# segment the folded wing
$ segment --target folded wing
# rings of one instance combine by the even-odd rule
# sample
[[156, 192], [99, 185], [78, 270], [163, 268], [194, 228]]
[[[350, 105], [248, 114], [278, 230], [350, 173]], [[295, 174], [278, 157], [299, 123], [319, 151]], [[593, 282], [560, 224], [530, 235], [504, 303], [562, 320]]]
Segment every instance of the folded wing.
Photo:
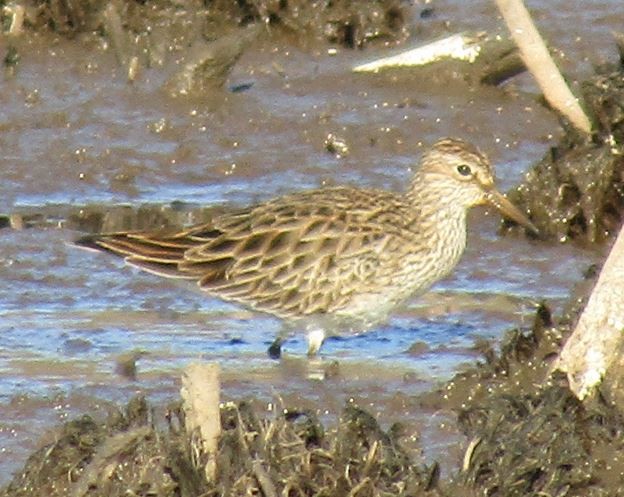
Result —
[[[109, 252], [122, 257], [130, 264], [165, 277], [195, 280], [201, 289], [227, 300], [243, 303], [253, 308], [285, 317], [332, 311], [347, 303], [353, 291], [375, 277], [377, 257], [388, 243], [394, 243], [402, 237], [403, 206], [396, 203], [396, 197], [384, 193], [336, 188], [289, 195], [261, 205], [217, 217], [211, 222], [176, 233], [158, 232], [129, 232], [87, 236], [77, 241], [77, 245]], [[394, 216], [395, 231], [388, 230], [387, 216]]]

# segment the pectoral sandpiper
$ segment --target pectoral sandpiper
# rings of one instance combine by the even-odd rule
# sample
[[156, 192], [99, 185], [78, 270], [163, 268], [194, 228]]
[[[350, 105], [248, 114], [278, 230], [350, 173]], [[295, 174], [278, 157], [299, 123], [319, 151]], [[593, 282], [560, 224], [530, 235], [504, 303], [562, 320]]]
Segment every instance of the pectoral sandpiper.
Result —
[[109, 252], [122, 257], [131, 265], [165, 277], [192, 280], [208, 294], [274, 315], [308, 332], [308, 353], [314, 356], [322, 345], [326, 331], [345, 329], [365, 329], [385, 318], [391, 310], [409, 297], [422, 293], [435, 282], [449, 274], [459, 261], [466, 245], [466, 213], [471, 206], [490, 203], [515, 222], [536, 231], [530, 221], [495, 188], [492, 168], [486, 157], [472, 145], [462, 140], [447, 138], [438, 141], [425, 153], [408, 189], [403, 193], [348, 187], [336, 187], [297, 192], [216, 217], [209, 223], [190, 227], [175, 233], [151, 232], [121, 232], [87, 236], [77, 241], [78, 245]]

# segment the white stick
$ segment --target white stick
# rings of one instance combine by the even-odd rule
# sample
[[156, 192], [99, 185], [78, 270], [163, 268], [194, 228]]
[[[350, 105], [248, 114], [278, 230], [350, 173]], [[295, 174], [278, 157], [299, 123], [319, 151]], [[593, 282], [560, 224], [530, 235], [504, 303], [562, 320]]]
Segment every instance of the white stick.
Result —
[[198, 433], [200, 438], [200, 448], [203, 453], [209, 455], [205, 470], [208, 481], [214, 480], [216, 473], [216, 455], [221, 426], [220, 419], [220, 391], [219, 368], [218, 364], [206, 364], [196, 363], [188, 366], [183, 373], [182, 381], [181, 396], [183, 400], [186, 417], [186, 426], [189, 434]]
[[575, 329], [564, 346], [554, 367], [567, 373], [571, 390], [582, 400], [599, 384], [612, 363], [621, 353], [624, 334], [624, 229], [621, 230], [603, 267], [597, 282]]
[[535, 78], [547, 101], [564, 116], [578, 129], [586, 134], [591, 134], [591, 123], [567, 85], [549, 53], [526, 8], [521, 0], [495, 0], [500, 11], [514, 40], [518, 46], [521, 56], [526, 66]]
[[450, 58], [472, 62], [478, 57], [481, 48], [478, 40], [463, 34], [456, 34], [400, 53], [396, 55], [386, 57], [353, 67], [353, 72], [377, 72], [382, 69], [387, 68], [425, 65], [446, 58]]

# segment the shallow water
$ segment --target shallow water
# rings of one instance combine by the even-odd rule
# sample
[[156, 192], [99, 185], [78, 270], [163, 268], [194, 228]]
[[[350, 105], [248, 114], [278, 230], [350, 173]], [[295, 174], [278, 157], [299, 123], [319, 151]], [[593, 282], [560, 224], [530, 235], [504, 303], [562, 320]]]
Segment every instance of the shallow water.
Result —
[[[61, 206], [184, 201], [202, 204], [246, 204], [292, 190], [339, 182], [400, 190], [423, 146], [444, 135], [459, 135], [478, 144], [497, 164], [501, 190], [511, 186], [557, 140], [558, 121], [535, 102], [530, 80], [524, 75], [502, 89], [468, 90], [459, 83], [440, 88], [402, 73], [354, 75], [348, 69], [356, 63], [388, 53], [380, 47], [367, 51], [307, 51], [275, 42], [263, 42], [246, 51], [229, 78], [230, 84], [253, 83], [249, 91], [221, 93], [194, 100], [172, 99], [159, 89], [168, 67], [145, 70], [133, 85], [124, 80], [111, 51], [41, 34], [21, 43], [22, 60], [14, 77], [5, 74], [0, 94], [1, 212], [10, 214], [26, 207], [51, 215]], [[329, 339], [323, 349], [324, 365], [338, 360], [338, 373], [323, 382], [309, 380], [304, 336], [294, 336], [286, 344], [284, 361], [270, 361], [264, 352], [281, 326], [277, 320], [240, 309], [127, 267], [112, 259], [72, 248], [67, 243], [78, 234], [63, 228], [0, 230], [0, 484], [6, 482], [47, 430], [72, 415], [125, 400], [141, 391], [162, 402], [175, 398], [181, 369], [192, 360], [214, 360], [223, 366], [223, 398], [257, 397], [261, 402], [309, 405], [334, 418], [351, 397], [389, 422], [405, 416], [416, 433], [433, 447], [427, 457], [443, 455], [456, 462], [458, 435], [445, 431], [450, 414], [423, 412], [412, 395], [429, 389], [478, 356], [472, 349], [477, 338], [498, 339], [509, 326], [530, 326], [531, 309], [543, 298], [558, 309], [587, 266], [599, 256], [593, 251], [496, 236], [497, 214], [472, 212], [468, 248], [456, 272], [426, 295], [410, 302], [384, 325], [368, 333]], [[619, 29], [614, 12], [621, 2], [592, 1], [536, 5], [536, 19], [546, 34], [566, 56], [560, 61], [573, 80], [588, 75], [591, 64], [616, 55], [608, 30]], [[446, 20], [452, 29], [501, 29], [490, 2], [448, 2], [434, 2], [437, 14], [419, 35], [438, 34]], [[118, 373], [118, 357], [140, 351], [135, 381]], [[327, 152], [323, 144], [329, 132], [339, 136], [348, 143], [350, 154], [340, 158]], [[583, 27], [582, 34], [569, 29], [571, 22]]]

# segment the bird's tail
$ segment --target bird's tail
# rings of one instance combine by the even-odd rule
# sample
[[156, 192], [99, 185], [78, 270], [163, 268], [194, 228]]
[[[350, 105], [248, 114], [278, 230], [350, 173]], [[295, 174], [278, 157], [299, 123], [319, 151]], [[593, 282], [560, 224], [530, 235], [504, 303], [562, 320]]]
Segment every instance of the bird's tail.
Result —
[[122, 258], [128, 263], [141, 269], [166, 277], [172, 278], [193, 279], [193, 275], [179, 271], [179, 263], [184, 260], [184, 253], [195, 245], [192, 241], [174, 236], [159, 236], [138, 232], [121, 232], [117, 233], [88, 235], [75, 240], [74, 245], [81, 248], [102, 252], [106, 252]]

